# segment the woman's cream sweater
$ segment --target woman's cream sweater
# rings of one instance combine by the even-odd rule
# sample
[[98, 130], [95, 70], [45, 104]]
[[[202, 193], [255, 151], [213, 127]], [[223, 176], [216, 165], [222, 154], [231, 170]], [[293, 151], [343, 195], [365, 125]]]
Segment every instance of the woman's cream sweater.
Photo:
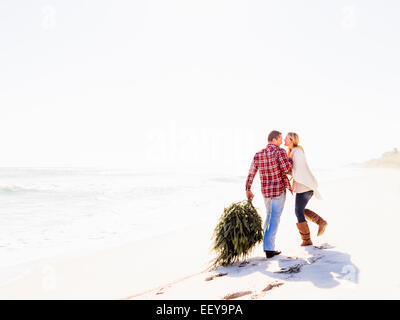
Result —
[[317, 181], [313, 175], [307, 163], [304, 153], [300, 148], [297, 147], [292, 150], [291, 155], [293, 162], [292, 174], [294, 181], [294, 185], [293, 183], [295, 193], [299, 193], [308, 191], [313, 190], [315, 195], [317, 199], [322, 199], [322, 197], [318, 190], [318, 185]]

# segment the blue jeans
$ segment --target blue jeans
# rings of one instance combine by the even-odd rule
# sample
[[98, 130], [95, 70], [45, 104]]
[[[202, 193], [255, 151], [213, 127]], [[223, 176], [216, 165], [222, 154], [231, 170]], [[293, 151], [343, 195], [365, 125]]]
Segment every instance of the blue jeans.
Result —
[[286, 198], [286, 192], [283, 192], [279, 197], [271, 198], [264, 198], [267, 213], [266, 218], [264, 225], [264, 250], [273, 251], [275, 250], [275, 239], [281, 216]]
[[304, 222], [306, 221], [304, 213], [304, 210], [307, 204], [313, 195], [313, 190], [305, 192], [296, 194], [295, 207], [295, 212], [298, 222], [299, 223]]

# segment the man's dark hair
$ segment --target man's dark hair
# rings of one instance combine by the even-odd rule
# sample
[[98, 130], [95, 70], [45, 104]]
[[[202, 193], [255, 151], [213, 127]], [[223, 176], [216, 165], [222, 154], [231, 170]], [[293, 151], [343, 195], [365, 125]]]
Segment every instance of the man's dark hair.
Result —
[[274, 130], [270, 132], [268, 136], [268, 142], [272, 142], [274, 140], [272, 139], [277, 139], [282, 133], [278, 131]]

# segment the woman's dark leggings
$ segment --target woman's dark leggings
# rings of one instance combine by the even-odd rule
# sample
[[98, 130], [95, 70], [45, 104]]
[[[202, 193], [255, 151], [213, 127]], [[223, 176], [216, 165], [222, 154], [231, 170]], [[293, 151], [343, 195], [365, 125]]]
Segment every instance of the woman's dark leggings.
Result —
[[304, 210], [307, 204], [313, 195], [313, 190], [301, 193], [296, 193], [295, 208], [295, 213], [297, 217], [297, 219], [299, 223], [304, 222], [306, 221], [304, 213]]

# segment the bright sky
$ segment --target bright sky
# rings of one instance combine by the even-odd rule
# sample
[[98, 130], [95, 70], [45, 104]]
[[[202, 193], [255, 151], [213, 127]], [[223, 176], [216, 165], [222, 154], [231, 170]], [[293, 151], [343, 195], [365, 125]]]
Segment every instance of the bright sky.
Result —
[[0, 166], [62, 166], [129, 167], [142, 171], [170, 168], [232, 170], [246, 174], [254, 153], [265, 147], [268, 133], [272, 130], [297, 132], [311, 165], [319, 168], [366, 160], [399, 146], [400, 68], [400, 5], [398, 1], [353, 1], [179, 0], [146, 0], [128, 1], [72, 0], [22, 1], [1, 0], [0, 5]]

